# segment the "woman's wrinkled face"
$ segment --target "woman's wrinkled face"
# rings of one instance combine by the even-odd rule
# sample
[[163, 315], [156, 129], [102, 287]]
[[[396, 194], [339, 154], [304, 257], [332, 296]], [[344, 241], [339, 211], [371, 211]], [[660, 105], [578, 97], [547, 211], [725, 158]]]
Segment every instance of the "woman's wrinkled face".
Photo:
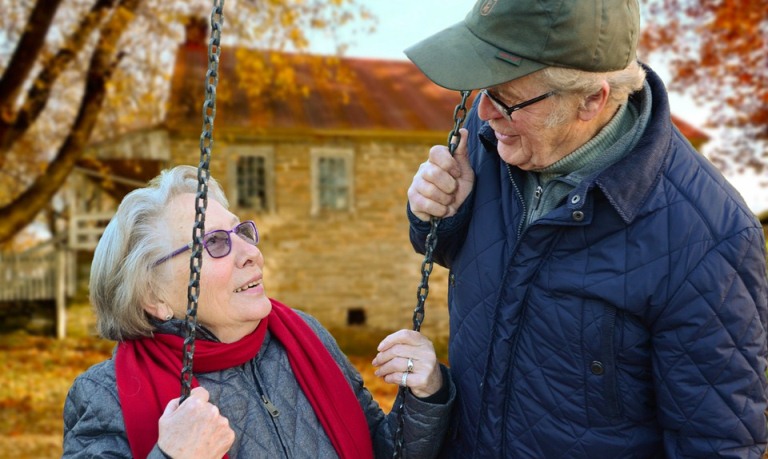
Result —
[[[203, 250], [197, 315], [199, 323], [210, 329], [223, 343], [236, 341], [254, 330], [262, 318], [266, 317], [271, 310], [271, 304], [265, 292], [263, 281], [264, 260], [259, 248], [234, 233], [230, 233], [231, 249], [229, 254], [220, 258], [213, 258], [207, 251]], [[195, 194], [183, 194], [173, 199], [169, 204], [165, 218], [171, 240], [170, 247], [180, 247], [189, 242], [195, 218]], [[172, 308], [176, 317], [185, 317], [187, 307], [187, 288], [190, 276], [189, 265], [190, 251], [164, 262], [172, 271], [172, 284], [170, 290], [172, 297]], [[215, 200], [208, 200], [205, 221], [205, 233], [215, 230], [231, 230], [241, 221]]]
[[[505, 162], [524, 170], [536, 171], [549, 166], [578, 148], [578, 143], [581, 138], [578, 129], [575, 109], [565, 121], [553, 126], [549, 125], [548, 118], [557, 106], [558, 96], [546, 98], [512, 113], [510, 121], [498, 110], [487, 96], [483, 95], [478, 108], [478, 115], [483, 121], [488, 121], [498, 141], [498, 153]], [[508, 106], [519, 104], [545, 94], [551, 90], [538, 83], [533, 76], [529, 75], [519, 79], [487, 89], [493, 96]]]

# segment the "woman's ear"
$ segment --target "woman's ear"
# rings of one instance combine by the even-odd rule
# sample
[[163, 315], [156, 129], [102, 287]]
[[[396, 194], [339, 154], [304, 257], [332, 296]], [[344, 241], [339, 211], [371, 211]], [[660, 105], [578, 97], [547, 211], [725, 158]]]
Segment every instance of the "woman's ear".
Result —
[[610, 87], [607, 81], [603, 80], [601, 87], [598, 91], [586, 97], [582, 103], [578, 115], [580, 120], [585, 121], [589, 121], [599, 116], [608, 103], [610, 92]]
[[173, 318], [173, 310], [166, 303], [161, 300], [156, 300], [144, 305], [143, 308], [148, 314], [158, 319], [163, 321], [167, 321]]

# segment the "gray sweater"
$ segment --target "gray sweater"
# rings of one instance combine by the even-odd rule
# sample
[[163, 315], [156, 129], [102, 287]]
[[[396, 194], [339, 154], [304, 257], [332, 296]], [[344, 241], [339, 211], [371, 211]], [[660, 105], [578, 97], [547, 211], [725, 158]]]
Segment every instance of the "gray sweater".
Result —
[[[337, 458], [335, 450], [294, 376], [284, 348], [268, 332], [261, 349], [255, 358], [241, 366], [221, 371], [194, 374], [199, 383], [209, 391], [211, 401], [229, 421], [237, 437], [228, 454], [232, 458]], [[117, 391], [114, 362], [110, 359], [95, 365], [76, 378], [68, 394], [64, 408], [64, 458], [104, 457], [131, 457]], [[429, 458], [437, 455], [447, 430], [448, 420], [456, 392], [447, 369], [442, 367], [444, 384], [448, 385], [448, 402], [444, 404], [429, 404], [406, 391], [404, 413], [404, 456], [410, 458]], [[332, 336], [310, 315], [297, 311], [322, 341], [349, 381], [366, 416], [376, 458], [392, 457], [397, 418], [394, 412], [386, 415], [364, 387], [361, 375], [340, 350]], [[276, 416], [272, 415], [261, 398], [262, 392], [280, 413]], [[148, 458], [165, 458], [156, 444]]]

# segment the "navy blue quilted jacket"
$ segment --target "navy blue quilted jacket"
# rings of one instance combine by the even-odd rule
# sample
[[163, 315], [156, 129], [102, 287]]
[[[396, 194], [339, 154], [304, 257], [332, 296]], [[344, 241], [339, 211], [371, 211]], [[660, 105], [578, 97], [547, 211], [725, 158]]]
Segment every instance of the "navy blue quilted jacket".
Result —
[[[671, 124], [668, 100], [661, 80], [648, 69], [652, 105], [649, 124], [639, 143], [618, 162], [580, 184], [558, 207], [525, 228], [524, 172], [500, 162], [489, 128], [472, 109], [468, 117], [470, 159], [476, 174], [475, 188], [456, 216], [442, 220], [434, 259], [449, 269], [450, 363], [458, 394], [444, 456], [460, 458], [573, 458], [708, 457], [759, 458], [766, 445], [766, 322], [768, 317], [765, 245], [762, 229], [739, 195]], [[410, 214], [412, 244], [422, 254], [428, 226]], [[633, 96], [635, 104], [643, 104], [642, 92]]]

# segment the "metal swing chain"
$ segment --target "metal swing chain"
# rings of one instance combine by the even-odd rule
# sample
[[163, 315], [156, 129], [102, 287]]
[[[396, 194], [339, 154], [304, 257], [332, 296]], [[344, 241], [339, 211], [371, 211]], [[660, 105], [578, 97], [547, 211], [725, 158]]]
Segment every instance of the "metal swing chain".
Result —
[[[419, 331], [424, 318], [425, 312], [424, 306], [429, 292], [429, 278], [433, 268], [433, 252], [437, 243], [437, 230], [441, 219], [433, 216], [430, 220], [430, 230], [425, 241], [425, 256], [421, 266], [422, 278], [417, 290], [417, 304], [413, 313], [413, 330]], [[461, 138], [460, 129], [466, 117], [467, 112], [466, 103], [471, 91], [461, 91], [462, 100], [455, 108], [453, 116], [454, 122], [453, 128], [448, 135], [448, 146], [450, 154], [454, 155]], [[400, 386], [398, 390], [397, 423], [397, 429], [395, 433], [395, 445], [393, 457], [397, 459], [402, 457], [404, 420], [405, 387]]]
[[[213, 0], [211, 19], [212, 31], [208, 50], [209, 64], [206, 76], [206, 95], [203, 107], [203, 129], [200, 139], [200, 160], [198, 168], [198, 187], [196, 197], [196, 214], [193, 229], [193, 245], [190, 260], [190, 279], [188, 287], [188, 305], [185, 320], [185, 334], [181, 380], [181, 403], [190, 396], [191, 387], [197, 318], [197, 311], [200, 288], [199, 284], [202, 265], [202, 257], [205, 214], [207, 206], [208, 181], [210, 177], [210, 161], [213, 144], [213, 129], [216, 107], [216, 89], [219, 77], [218, 71], [224, 0]], [[429, 292], [428, 281], [433, 268], [432, 255], [437, 242], [437, 229], [441, 219], [433, 217], [431, 221], [430, 230], [426, 240], [425, 258], [422, 264], [422, 278], [417, 291], [417, 303], [413, 315], [413, 329], [419, 332], [424, 316], [424, 305]], [[462, 97], [461, 101], [454, 110], [454, 125], [448, 136], [449, 152], [454, 154], [461, 137], [459, 130], [463, 123], [467, 113], [466, 104], [470, 91], [461, 91]], [[402, 458], [403, 431], [404, 387], [399, 387], [399, 395], [401, 402], [398, 406], [398, 426], [395, 436], [395, 458]]]
[[220, 51], [220, 41], [223, 22], [223, 12], [224, 0], [213, 0], [213, 6], [211, 14], [211, 34], [208, 50], [208, 69], [205, 79], [206, 88], [205, 99], [202, 110], [203, 122], [202, 132], [200, 138], [200, 159], [198, 169], [198, 185], [195, 203], [196, 214], [193, 229], [193, 238], [192, 253], [190, 257], [190, 277], [187, 296], [188, 302], [185, 320], [185, 337], [183, 345], [183, 358], [181, 374], [181, 396], [180, 403], [185, 401], [190, 395], [193, 375], [193, 362], [195, 347], [195, 337], [197, 322], [197, 312], [200, 289], [200, 277], [202, 266], [202, 260], [203, 240], [205, 224], [205, 212], [207, 207], [208, 183], [210, 176], [210, 166], [211, 152], [213, 145], [213, 127], [216, 110], [216, 89], [219, 77], [218, 70]]

